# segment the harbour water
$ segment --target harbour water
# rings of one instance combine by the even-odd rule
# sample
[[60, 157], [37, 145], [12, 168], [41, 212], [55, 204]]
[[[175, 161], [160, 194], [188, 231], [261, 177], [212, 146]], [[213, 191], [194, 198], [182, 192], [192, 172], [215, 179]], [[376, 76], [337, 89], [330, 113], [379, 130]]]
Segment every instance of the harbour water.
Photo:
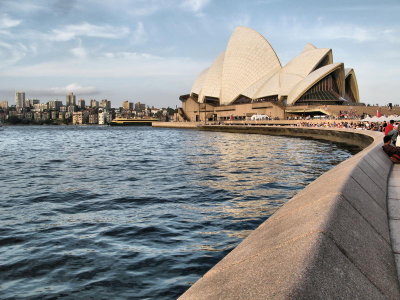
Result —
[[23, 126], [6, 128], [0, 134], [0, 293], [2, 299], [172, 299], [176, 298], [297, 192], [330, 168], [351, 156], [353, 151], [332, 143], [294, 138], [141, 127], [128, 127]]

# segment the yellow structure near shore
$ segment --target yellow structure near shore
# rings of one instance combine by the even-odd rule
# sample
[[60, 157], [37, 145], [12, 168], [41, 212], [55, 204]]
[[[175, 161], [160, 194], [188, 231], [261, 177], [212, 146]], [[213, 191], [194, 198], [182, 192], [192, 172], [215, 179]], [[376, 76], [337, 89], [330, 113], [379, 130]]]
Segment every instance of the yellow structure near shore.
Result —
[[140, 119], [119, 118], [118, 118], [116, 118], [109, 124], [112, 126], [152, 126], [153, 122], [156, 122], [160, 120], [154, 118]]

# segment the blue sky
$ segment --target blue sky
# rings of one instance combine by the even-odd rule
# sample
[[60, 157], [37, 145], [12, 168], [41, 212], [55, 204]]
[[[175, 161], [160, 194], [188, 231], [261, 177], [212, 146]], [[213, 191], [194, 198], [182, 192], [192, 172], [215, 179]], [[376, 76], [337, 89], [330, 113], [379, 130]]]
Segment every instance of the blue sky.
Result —
[[122, 100], [140, 101], [149, 105], [174, 107], [179, 104], [178, 95], [188, 93], [195, 78], [205, 68], [224, 50], [230, 35], [236, 26], [247, 26], [256, 30], [267, 38], [284, 64], [299, 53], [308, 41], [321, 48], [333, 48], [334, 62], [344, 62], [346, 67], [354, 67], [357, 76], [362, 102], [383, 105], [391, 102], [400, 104], [399, 88], [400, 80], [400, 0], [326, 1], [251, 0], [244, 1], [212, 0], [80, 0], [38, 0], [30, 1], [0, 0], [0, 100], [7, 100], [13, 105], [15, 90], [25, 91], [27, 98], [58, 99], [65, 101], [65, 93], [72, 91], [80, 98], [100, 100], [106, 98], [112, 101], [114, 106], [119, 106]]

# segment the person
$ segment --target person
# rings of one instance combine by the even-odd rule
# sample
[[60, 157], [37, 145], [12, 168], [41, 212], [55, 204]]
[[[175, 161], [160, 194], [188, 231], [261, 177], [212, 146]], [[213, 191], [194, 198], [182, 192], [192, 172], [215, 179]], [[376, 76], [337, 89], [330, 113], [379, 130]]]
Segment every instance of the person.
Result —
[[384, 121], [381, 125], [382, 129], [379, 131], [384, 132], [385, 129], [387, 125], [386, 121]]
[[383, 146], [382, 147], [383, 151], [389, 156], [392, 161], [396, 163], [400, 163], [400, 147], [396, 147], [392, 145], [391, 144], [391, 140], [392, 142], [391, 136], [384, 136], [383, 142], [384, 142]]
[[384, 132], [386, 137], [388, 134], [388, 133], [394, 129], [394, 125], [392, 124], [394, 124], [394, 120], [390, 120], [390, 123], [386, 126]]
[[396, 145], [396, 143], [399, 131], [398, 133], [398, 125], [396, 124], [393, 128], [392, 130], [387, 133], [387, 136], [390, 136], [392, 141], [392, 144], [395, 145]]

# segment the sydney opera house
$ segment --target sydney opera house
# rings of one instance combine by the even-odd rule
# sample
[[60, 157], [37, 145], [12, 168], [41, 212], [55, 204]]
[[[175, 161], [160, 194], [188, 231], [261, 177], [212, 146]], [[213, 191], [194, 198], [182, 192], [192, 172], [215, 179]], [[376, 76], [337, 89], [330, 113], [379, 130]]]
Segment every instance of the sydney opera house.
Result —
[[273, 118], [284, 118], [305, 111], [316, 114], [321, 113], [321, 108], [330, 105], [356, 105], [360, 102], [357, 82], [354, 70], [350, 68], [345, 68], [343, 63], [334, 63], [332, 50], [327, 48], [318, 48], [311, 44], [307, 44], [301, 53], [283, 66], [273, 48], [263, 36], [250, 28], [237, 27], [231, 36], [226, 49], [215, 60], [210, 67], [201, 72], [193, 84], [190, 93], [179, 97], [183, 105], [178, 111], [178, 120], [195, 121], [245, 119], [255, 115], [263, 115]]

